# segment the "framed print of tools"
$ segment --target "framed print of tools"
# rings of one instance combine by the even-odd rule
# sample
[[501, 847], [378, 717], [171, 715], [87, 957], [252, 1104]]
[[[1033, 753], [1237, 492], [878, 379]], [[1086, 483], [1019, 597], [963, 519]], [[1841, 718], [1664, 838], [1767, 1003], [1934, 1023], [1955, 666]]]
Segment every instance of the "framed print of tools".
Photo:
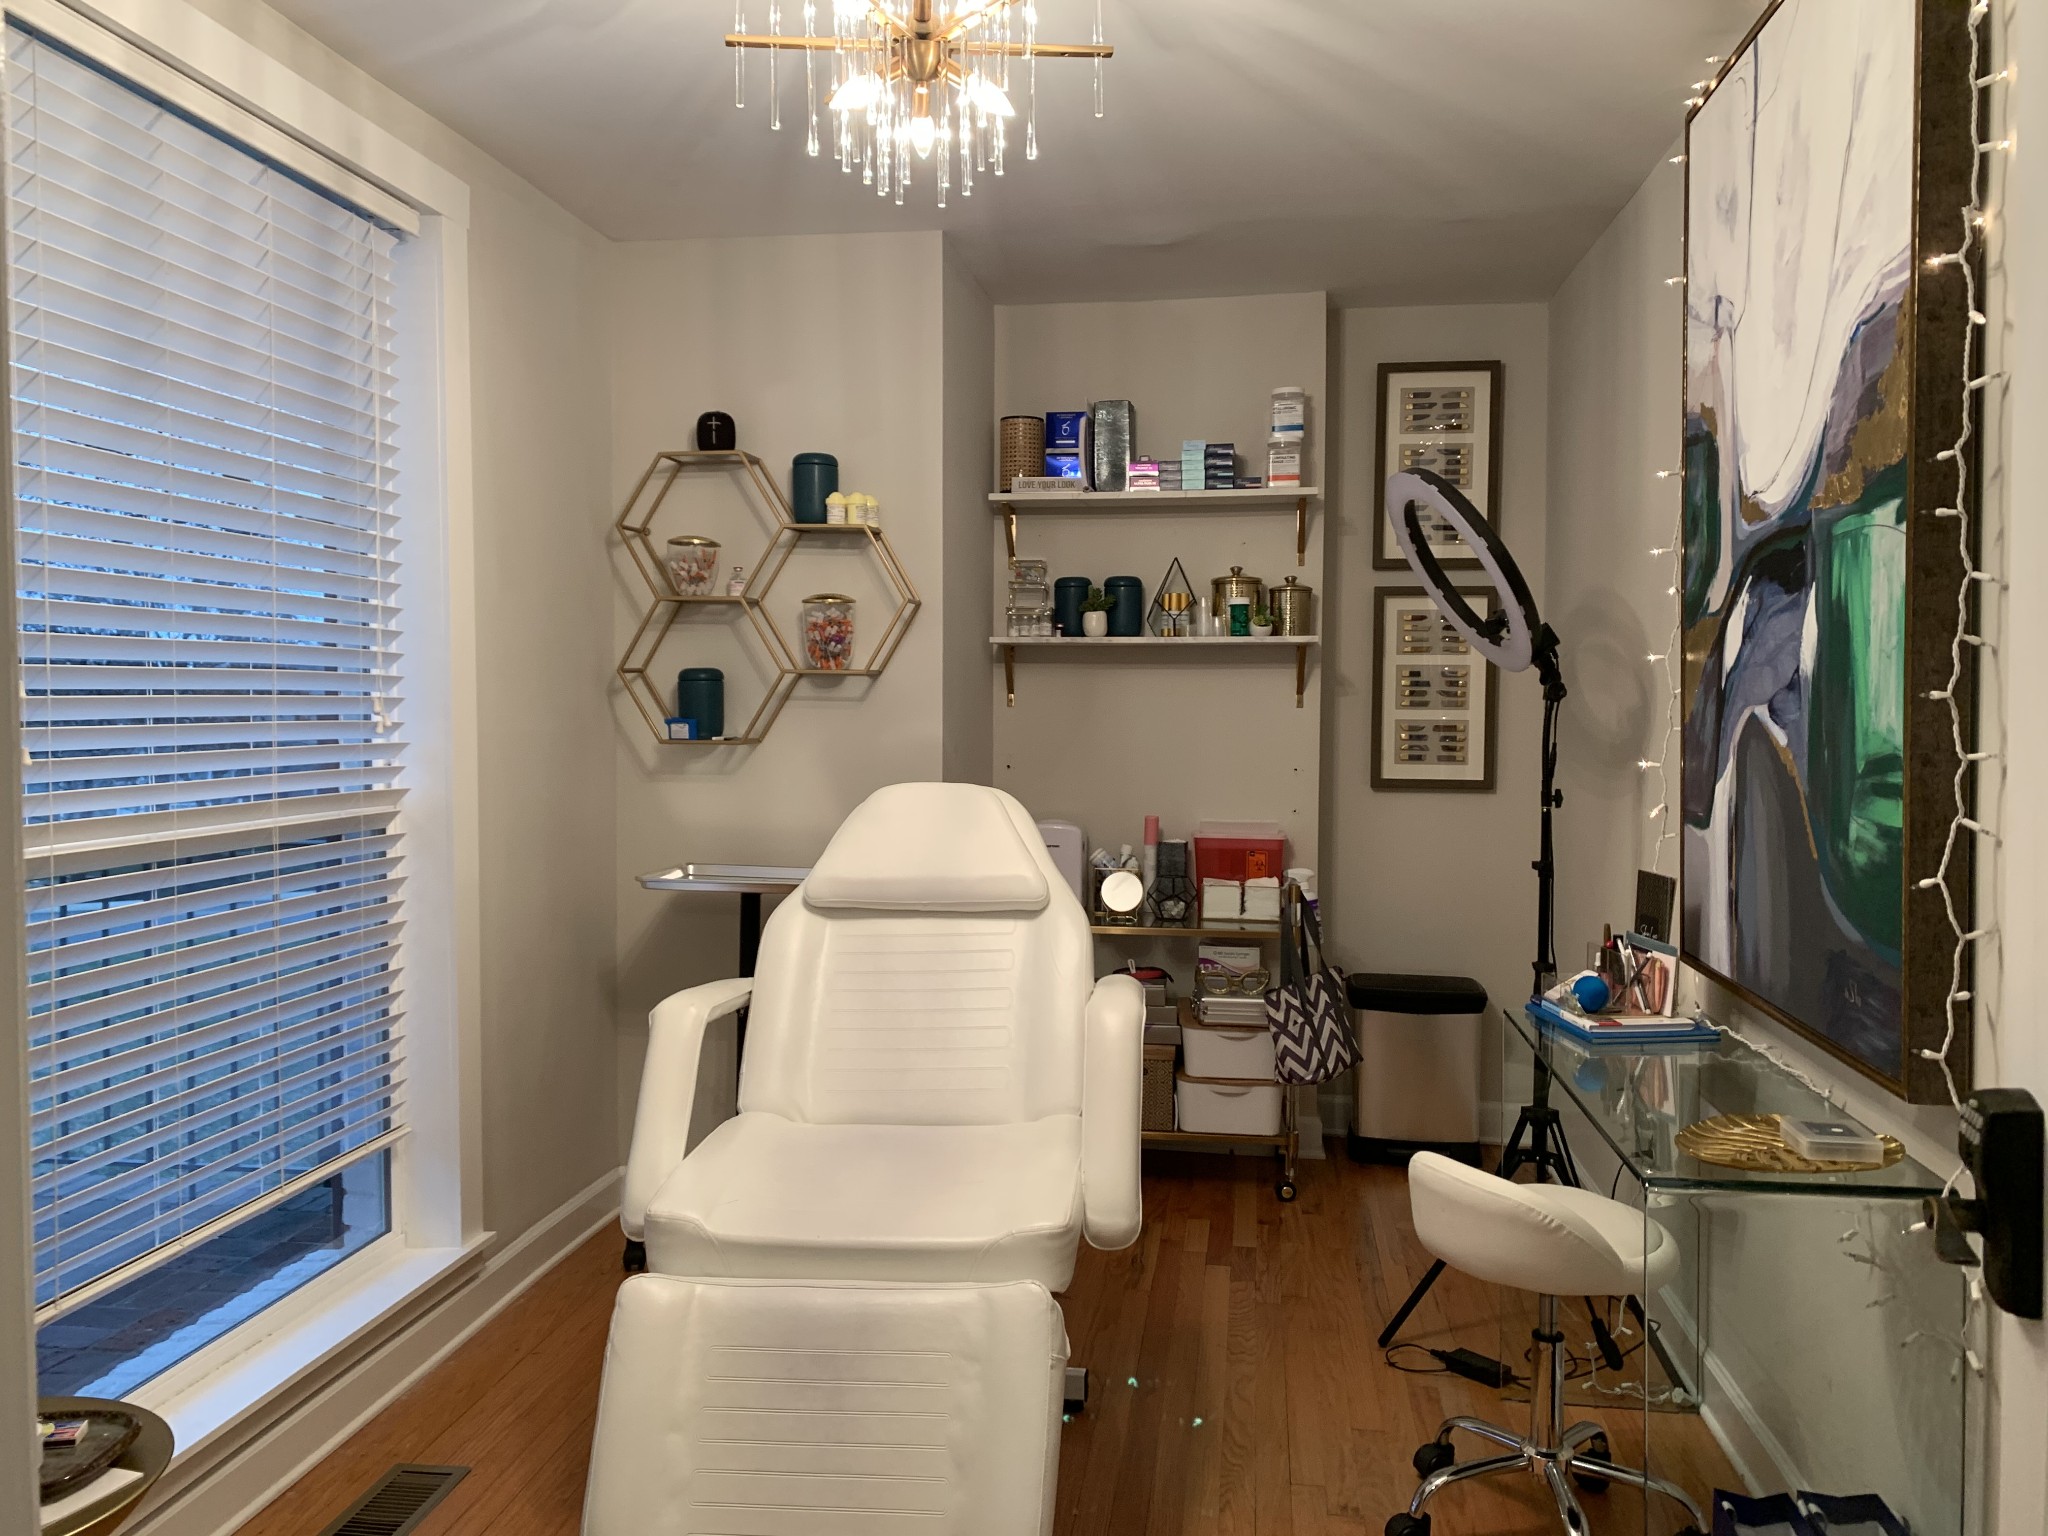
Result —
[[[1497, 360], [1441, 363], [1384, 363], [1378, 369], [1377, 434], [1374, 521], [1378, 530], [1372, 565], [1379, 570], [1407, 570], [1407, 564], [1385, 515], [1384, 488], [1388, 477], [1403, 470], [1428, 469], [1453, 484], [1495, 527], [1499, 527], [1504, 366]], [[1440, 565], [1446, 569], [1477, 569], [1479, 562], [1452, 529], [1425, 516], [1424, 531]]]
[[[1419, 586], [1376, 589], [1370, 783], [1375, 790], [1428, 790], [1490, 792], [1495, 788], [1495, 724], [1497, 713], [1494, 667], [1479, 659]], [[1491, 588], [1458, 589], [1477, 614], [1491, 617], [1497, 601]]]

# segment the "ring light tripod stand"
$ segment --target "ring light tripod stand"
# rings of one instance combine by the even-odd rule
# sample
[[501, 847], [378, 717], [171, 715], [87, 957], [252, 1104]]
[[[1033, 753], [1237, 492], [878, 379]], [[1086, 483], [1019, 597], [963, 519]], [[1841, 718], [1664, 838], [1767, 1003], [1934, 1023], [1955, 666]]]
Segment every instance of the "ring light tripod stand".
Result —
[[[1535, 668], [1543, 688], [1539, 855], [1532, 865], [1538, 877], [1537, 926], [1532, 995], [1541, 995], [1555, 975], [1553, 814], [1563, 801], [1556, 786], [1558, 714], [1567, 693], [1559, 662], [1559, 638], [1542, 619], [1520, 569], [1486, 518], [1452, 484], [1429, 470], [1397, 472], [1387, 483], [1385, 504], [1403, 554], [1445, 621], [1458, 631], [1481, 659], [1509, 672]], [[1511, 1180], [1522, 1167], [1534, 1167], [1537, 1177], [1579, 1187], [1582, 1183], [1555, 1107], [1550, 1103], [1551, 1071], [1543, 1050], [1536, 1051], [1533, 1089], [1506, 1143], [1497, 1173]], [[1495, 613], [1482, 619], [1443, 569], [1420, 524], [1424, 509], [1449, 526], [1475, 556], [1497, 593]], [[1443, 1260], [1435, 1261], [1378, 1336], [1379, 1346], [1387, 1348], [1446, 1267]], [[1623, 1358], [1598, 1308], [1589, 1301], [1596, 1346], [1607, 1369], [1620, 1369]], [[1630, 1308], [1641, 1324], [1640, 1304], [1629, 1298]]]

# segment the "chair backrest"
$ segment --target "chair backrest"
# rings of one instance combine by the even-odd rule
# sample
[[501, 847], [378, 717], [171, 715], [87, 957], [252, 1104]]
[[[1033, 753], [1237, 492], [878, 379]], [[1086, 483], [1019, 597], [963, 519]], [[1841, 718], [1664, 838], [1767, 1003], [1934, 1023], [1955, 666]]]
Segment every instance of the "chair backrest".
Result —
[[1553, 1185], [1521, 1185], [1429, 1152], [1413, 1156], [1408, 1169], [1412, 1212], [1418, 1239], [1430, 1253], [1469, 1275], [1497, 1284], [1552, 1295], [1640, 1295], [1645, 1281], [1639, 1243], [1632, 1263], [1609, 1242], [1583, 1207], [1597, 1201], [1640, 1231], [1642, 1215], [1597, 1195]]
[[1085, 1007], [1093, 980], [1092, 941], [1086, 915], [1053, 865], [1031, 816], [1013, 797], [983, 785], [899, 784], [877, 791], [846, 819], [798, 892], [779, 907], [763, 930], [739, 1107], [816, 1123], [925, 1124], [1011, 1124], [1080, 1110]]

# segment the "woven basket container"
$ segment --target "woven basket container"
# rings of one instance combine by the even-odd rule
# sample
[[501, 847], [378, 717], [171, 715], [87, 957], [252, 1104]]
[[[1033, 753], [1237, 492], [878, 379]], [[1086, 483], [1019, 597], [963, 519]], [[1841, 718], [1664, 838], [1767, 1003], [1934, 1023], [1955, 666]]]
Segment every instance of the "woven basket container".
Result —
[[1040, 416], [1005, 416], [1000, 423], [999, 492], [1010, 492], [1017, 477], [1042, 477], [1045, 472], [1045, 422]]
[[1173, 1131], [1176, 1123], [1175, 1068], [1176, 1048], [1171, 1045], [1147, 1045], [1145, 1049], [1142, 1085], [1141, 1129], [1147, 1131]]

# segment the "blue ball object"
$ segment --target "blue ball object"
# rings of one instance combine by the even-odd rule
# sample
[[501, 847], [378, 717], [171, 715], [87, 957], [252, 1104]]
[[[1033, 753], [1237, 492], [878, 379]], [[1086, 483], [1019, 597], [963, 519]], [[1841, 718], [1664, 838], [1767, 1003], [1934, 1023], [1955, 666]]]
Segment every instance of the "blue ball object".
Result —
[[1611, 989], [1604, 979], [1596, 975], [1587, 975], [1576, 978], [1570, 985], [1571, 994], [1583, 1012], [1593, 1013], [1607, 1007], [1612, 997]]

